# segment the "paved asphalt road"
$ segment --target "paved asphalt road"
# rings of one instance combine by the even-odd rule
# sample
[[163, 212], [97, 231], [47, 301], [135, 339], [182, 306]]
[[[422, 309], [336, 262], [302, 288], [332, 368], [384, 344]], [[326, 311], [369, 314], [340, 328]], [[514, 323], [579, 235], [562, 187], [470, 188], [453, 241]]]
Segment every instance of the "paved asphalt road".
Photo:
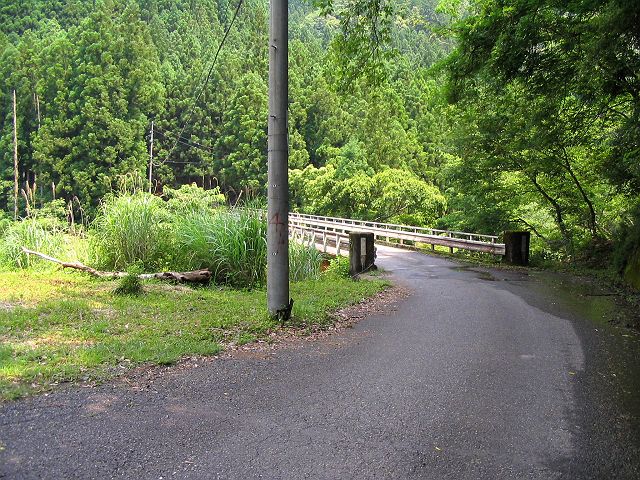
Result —
[[198, 367], [170, 370], [140, 390], [119, 382], [97, 388], [73, 389], [0, 406], [0, 478], [76, 478], [373, 479], [640, 479], [638, 338], [586, 319], [594, 313], [589, 295], [566, 295], [553, 278], [498, 270], [466, 268], [444, 259], [380, 247], [378, 262], [413, 293], [398, 304], [396, 311], [370, 316], [351, 330], [313, 342], [305, 342], [265, 355], [244, 355], [207, 362]]

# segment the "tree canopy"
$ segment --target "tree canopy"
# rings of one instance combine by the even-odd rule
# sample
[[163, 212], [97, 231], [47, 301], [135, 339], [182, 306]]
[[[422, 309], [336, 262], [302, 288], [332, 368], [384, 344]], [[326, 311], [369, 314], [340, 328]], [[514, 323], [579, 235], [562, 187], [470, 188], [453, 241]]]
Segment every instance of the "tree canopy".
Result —
[[[535, 249], [542, 259], [609, 258], [599, 253], [638, 243], [640, 202], [640, 17], [635, 3], [622, 0], [404, 0], [290, 1], [290, 64], [289, 131], [292, 208], [311, 213], [349, 216], [495, 234], [505, 229], [527, 228], [536, 235]], [[245, 0], [232, 27], [236, 3], [229, 0], [110, 0], [82, 1], [7, 0], [0, 10], [0, 208], [12, 210], [13, 166], [12, 90], [16, 89], [20, 189], [35, 190], [40, 205], [56, 197], [84, 206], [89, 215], [122, 175], [133, 172], [146, 179], [150, 160], [151, 123], [154, 127], [153, 191], [194, 183], [209, 189], [218, 187], [230, 198], [265, 195], [266, 171], [268, 1]], [[214, 58], [226, 29], [230, 33], [214, 64]]]

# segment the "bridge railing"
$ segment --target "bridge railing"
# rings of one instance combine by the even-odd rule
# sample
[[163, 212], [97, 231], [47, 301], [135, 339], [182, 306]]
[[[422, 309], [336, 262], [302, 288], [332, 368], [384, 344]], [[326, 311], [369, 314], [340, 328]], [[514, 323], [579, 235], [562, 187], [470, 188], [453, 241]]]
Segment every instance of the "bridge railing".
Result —
[[495, 236], [455, 231], [450, 231], [403, 225], [358, 220], [296, 213], [291, 212], [289, 216], [290, 229], [293, 235], [302, 238], [310, 243], [321, 243], [325, 250], [328, 243], [333, 243], [339, 252], [345, 241], [348, 246], [348, 232], [359, 231], [373, 233], [375, 238], [387, 241], [398, 241], [401, 245], [405, 242], [419, 243], [429, 245], [433, 248], [440, 246], [448, 247], [451, 252], [455, 249], [488, 253], [495, 255], [505, 255], [505, 245], [498, 242], [499, 237]]

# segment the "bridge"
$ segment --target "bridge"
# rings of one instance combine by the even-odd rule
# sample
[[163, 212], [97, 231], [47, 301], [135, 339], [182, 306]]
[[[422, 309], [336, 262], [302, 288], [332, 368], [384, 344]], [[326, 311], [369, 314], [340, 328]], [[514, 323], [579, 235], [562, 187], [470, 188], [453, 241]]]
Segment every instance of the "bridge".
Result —
[[361, 232], [372, 233], [375, 239], [390, 243], [395, 243], [399, 246], [408, 245], [426, 245], [435, 250], [436, 246], [448, 247], [452, 254], [454, 249], [498, 255], [505, 255], [505, 244], [499, 242], [500, 238], [496, 236], [402, 225], [315, 215], [310, 215], [291, 212], [289, 216], [289, 227], [292, 238], [297, 241], [315, 246], [325, 253], [330, 252], [339, 255], [343, 250], [348, 252], [349, 240], [349, 232]]

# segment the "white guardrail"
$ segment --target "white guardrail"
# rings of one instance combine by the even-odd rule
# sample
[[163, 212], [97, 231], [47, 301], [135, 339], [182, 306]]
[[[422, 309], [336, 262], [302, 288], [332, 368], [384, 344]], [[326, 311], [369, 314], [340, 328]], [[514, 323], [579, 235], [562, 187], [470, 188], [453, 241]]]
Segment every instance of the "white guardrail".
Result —
[[344, 246], [348, 251], [349, 233], [354, 231], [373, 233], [375, 239], [389, 242], [393, 240], [398, 241], [400, 246], [407, 242], [430, 245], [434, 250], [436, 246], [444, 246], [449, 248], [451, 252], [455, 249], [487, 253], [495, 255], [505, 255], [505, 247], [504, 243], [498, 243], [499, 237], [465, 232], [450, 231], [410, 226], [313, 215], [302, 214], [290, 212], [289, 217], [289, 224], [290, 234], [297, 240], [323, 246], [323, 251], [327, 252], [327, 247], [330, 243], [335, 248], [338, 255]]

